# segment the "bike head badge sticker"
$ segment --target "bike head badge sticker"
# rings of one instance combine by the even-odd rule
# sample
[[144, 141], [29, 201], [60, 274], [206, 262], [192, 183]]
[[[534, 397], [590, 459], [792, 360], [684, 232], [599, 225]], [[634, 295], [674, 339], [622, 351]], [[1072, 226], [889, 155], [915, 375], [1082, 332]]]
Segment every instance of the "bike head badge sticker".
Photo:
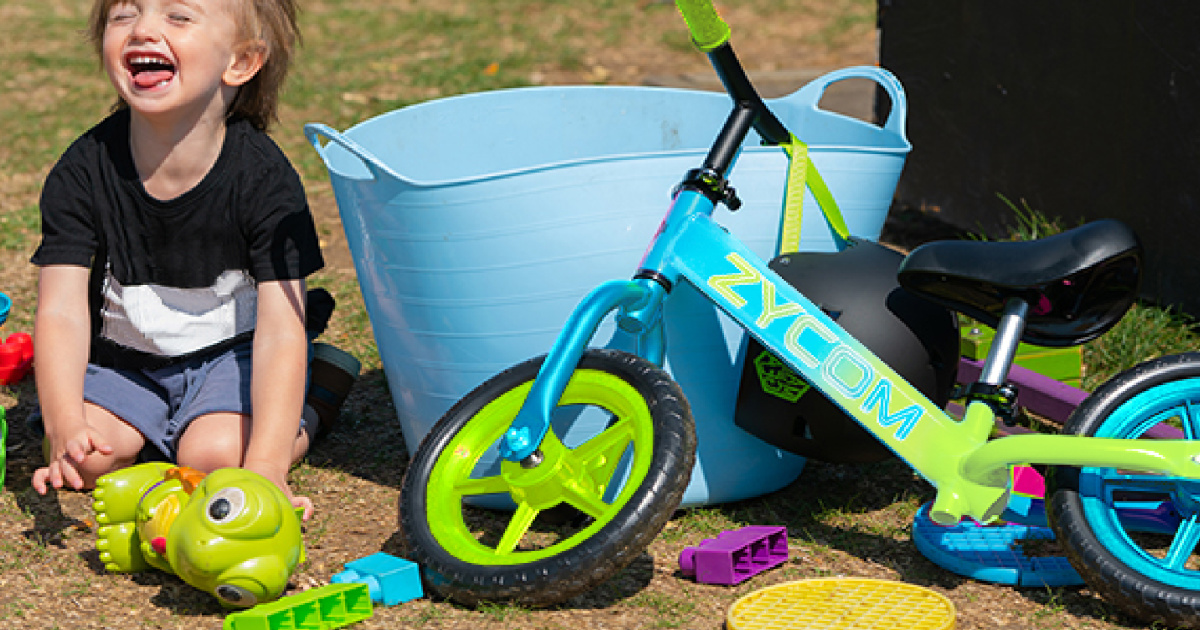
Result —
[[755, 369], [763, 392], [793, 403], [797, 401], [812, 387], [801, 378], [791, 369], [773, 354], [768, 351], [764, 350], [754, 360]]

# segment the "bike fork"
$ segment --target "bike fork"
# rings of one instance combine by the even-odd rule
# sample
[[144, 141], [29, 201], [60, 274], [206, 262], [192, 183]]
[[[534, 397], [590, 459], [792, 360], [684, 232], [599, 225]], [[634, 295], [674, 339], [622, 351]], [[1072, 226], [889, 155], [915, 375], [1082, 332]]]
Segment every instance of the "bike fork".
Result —
[[628, 281], [611, 281], [597, 287], [576, 307], [546, 358], [523, 405], [500, 441], [499, 451], [502, 458], [519, 463], [528, 468], [536, 467], [542, 461], [538, 449], [549, 428], [551, 416], [580, 360], [602, 321], [615, 310], [619, 310], [616, 323], [621, 331], [635, 336], [638, 341], [638, 353], [661, 366], [665, 352], [665, 343], [661, 320], [661, 304], [666, 291], [660, 284], [651, 280], [636, 279]]

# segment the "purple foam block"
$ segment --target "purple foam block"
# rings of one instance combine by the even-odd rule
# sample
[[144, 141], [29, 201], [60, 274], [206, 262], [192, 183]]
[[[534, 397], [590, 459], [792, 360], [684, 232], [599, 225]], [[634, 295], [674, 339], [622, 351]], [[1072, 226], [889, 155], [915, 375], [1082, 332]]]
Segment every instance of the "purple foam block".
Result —
[[[1087, 396], [1087, 392], [1018, 365], [1013, 364], [1009, 373], [1009, 380], [1018, 387], [1018, 404], [1050, 419], [1061, 423], [1066, 421], [1071, 413]], [[959, 364], [958, 381], [963, 383], [975, 381], [982, 370], [983, 362], [963, 357]]]
[[783, 563], [788, 559], [787, 534], [785, 526], [748, 526], [737, 530], [721, 532], [716, 539], [704, 539], [699, 546], [685, 548], [679, 558], [680, 569], [685, 576], [693, 577], [699, 582], [708, 584], [731, 585], [739, 583], [758, 573]]
[[[1088, 392], [1060, 382], [1031, 370], [1014, 364], [1009, 372], [1009, 380], [1018, 387], [1018, 404], [1059, 423], [1065, 423], [1073, 410], [1087, 398]], [[957, 377], [959, 383], [969, 383], [977, 379], [982, 370], [983, 362], [965, 357], [961, 357]], [[1183, 439], [1185, 434], [1179, 429], [1164, 423], [1159, 423], [1146, 431], [1141, 437], [1149, 439]]]

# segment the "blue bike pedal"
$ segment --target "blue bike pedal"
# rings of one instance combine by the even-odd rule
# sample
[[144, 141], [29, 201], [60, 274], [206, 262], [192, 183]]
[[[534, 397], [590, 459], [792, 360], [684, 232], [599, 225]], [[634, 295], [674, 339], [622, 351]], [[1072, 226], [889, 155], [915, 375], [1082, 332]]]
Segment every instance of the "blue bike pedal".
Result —
[[1083, 584], [1083, 580], [1062, 555], [1030, 555], [1026, 552], [1053, 542], [1055, 537], [1051, 528], [1011, 523], [996, 525], [981, 525], [968, 519], [949, 527], [936, 524], [929, 517], [930, 504], [926, 503], [918, 512], [914, 519], [912, 538], [924, 556], [941, 567], [958, 574], [978, 580], [1016, 586], [1070, 586]]

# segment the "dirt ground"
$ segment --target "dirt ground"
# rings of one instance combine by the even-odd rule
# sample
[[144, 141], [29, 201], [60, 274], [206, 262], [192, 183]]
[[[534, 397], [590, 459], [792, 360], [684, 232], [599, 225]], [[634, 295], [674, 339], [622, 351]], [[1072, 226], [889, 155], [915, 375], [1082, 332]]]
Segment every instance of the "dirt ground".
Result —
[[[914, 512], [932, 493], [906, 467], [890, 462], [857, 467], [810, 462], [801, 477], [782, 491], [763, 498], [677, 514], [650, 548], [608, 584], [547, 611], [499, 605], [468, 609], [427, 598], [396, 607], [378, 607], [361, 628], [534, 629], [671, 628], [722, 629], [727, 609], [739, 597], [764, 586], [809, 577], [851, 576], [899, 580], [935, 589], [955, 602], [959, 629], [1138, 628], [1144, 625], [1122, 616], [1085, 589], [1018, 589], [969, 580], [936, 567], [917, 551], [909, 534]], [[9, 414], [8, 476], [0, 497], [0, 628], [218, 628], [224, 613], [212, 599], [171, 576], [156, 572], [118, 576], [104, 571], [95, 548], [95, 525], [88, 493], [62, 492], [41, 498], [29, 488], [28, 477], [40, 460], [38, 442], [24, 425], [36, 395], [30, 378], [0, 392], [0, 402]], [[397, 536], [396, 501], [408, 456], [382, 370], [370, 348], [369, 326], [328, 181], [308, 181], [310, 200], [320, 225], [329, 266], [317, 280], [339, 297], [339, 310], [325, 338], [364, 358], [364, 371], [346, 404], [339, 427], [312, 450], [305, 464], [293, 471], [292, 484], [315, 501], [318, 512], [305, 531], [308, 560], [294, 576], [291, 593], [323, 585], [347, 562], [379, 551], [404, 555]], [[876, 61], [877, 41], [870, 30], [852, 39], [797, 51], [796, 34], [814, 31], [819, 23], [773, 22], [733, 8], [726, 17], [733, 25], [755, 23], [756, 34], [737, 40], [739, 54], [754, 75], [769, 81], [794, 79], [793, 71], [811, 72]], [[736, 587], [704, 586], [682, 576], [676, 563], [680, 551], [723, 529], [750, 524], [786, 524], [790, 535], [790, 559], [784, 566]], [[632, 84], [693, 81], [711, 71], [701, 55], [664, 46], [660, 38], [634, 35], [620, 46], [591, 45], [581, 67], [539, 69], [534, 82]], [[35, 282], [26, 249], [0, 251], [6, 292], [31, 306]], [[929, 233], [916, 218], [901, 216], [890, 223], [894, 240], [903, 242]], [[285, 112], [284, 128], [292, 129], [315, 118], [309, 111]], [[29, 204], [29, 183], [0, 179], [3, 190], [20, 190]], [[637, 24], [637, 32], [677, 28], [675, 24]], [[30, 320], [13, 322], [6, 332]]]

